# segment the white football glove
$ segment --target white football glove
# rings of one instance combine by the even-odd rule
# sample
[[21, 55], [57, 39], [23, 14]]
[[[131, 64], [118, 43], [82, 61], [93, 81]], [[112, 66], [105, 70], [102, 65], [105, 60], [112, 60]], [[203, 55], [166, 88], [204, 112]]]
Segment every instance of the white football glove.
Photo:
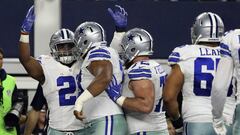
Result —
[[221, 118], [217, 118], [219, 119], [215, 118], [213, 120], [213, 125], [214, 131], [215, 131], [217, 135], [226, 135], [227, 131], [225, 125], [224, 124], [224, 120], [221, 116]]

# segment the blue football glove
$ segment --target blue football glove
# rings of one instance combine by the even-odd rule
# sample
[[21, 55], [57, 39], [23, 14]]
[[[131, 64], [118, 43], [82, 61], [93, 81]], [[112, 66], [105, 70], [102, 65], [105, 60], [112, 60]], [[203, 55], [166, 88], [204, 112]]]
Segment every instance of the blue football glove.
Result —
[[34, 6], [32, 6], [28, 11], [28, 12], [25, 18], [21, 27], [21, 31], [24, 32], [30, 33], [30, 32], [32, 28], [33, 22], [34, 24], [35, 17], [34, 10]]
[[109, 97], [110, 97], [115, 103], [120, 96], [121, 96], [122, 90], [122, 84], [117, 84], [117, 81], [114, 75], [113, 78], [113, 79], [110, 83], [106, 91]]
[[115, 6], [115, 11], [114, 11], [110, 8], [108, 8], [108, 11], [111, 16], [113, 19], [116, 27], [122, 29], [126, 29], [127, 25], [127, 17], [128, 15], [124, 8], [120, 7], [122, 6], [116, 5]]

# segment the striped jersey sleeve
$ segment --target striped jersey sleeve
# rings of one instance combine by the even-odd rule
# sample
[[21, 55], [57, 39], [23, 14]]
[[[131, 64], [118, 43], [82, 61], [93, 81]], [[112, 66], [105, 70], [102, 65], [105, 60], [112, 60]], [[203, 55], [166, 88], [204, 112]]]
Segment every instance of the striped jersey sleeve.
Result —
[[231, 50], [230, 50], [228, 45], [224, 43], [221, 43], [220, 46], [220, 55], [223, 57], [232, 57], [231, 52]]
[[42, 56], [38, 56], [40, 57], [35, 58], [41, 65], [42, 63]]
[[180, 61], [180, 54], [177, 52], [172, 52], [169, 57], [168, 60], [168, 62], [172, 63], [176, 63]]
[[130, 80], [138, 80], [147, 79], [151, 80], [152, 76], [152, 72], [149, 66], [145, 65], [146, 66], [137, 65], [133, 67], [128, 70], [128, 76]]
[[108, 47], [101, 47], [99, 48], [98, 48], [90, 50], [88, 57], [89, 62], [90, 61], [101, 60], [110, 60], [111, 59], [111, 55], [108, 49], [106, 48]]
[[180, 60], [180, 55], [181, 57], [178, 46], [177, 48], [175, 48], [171, 54], [169, 56], [168, 60], [168, 64], [171, 66], [177, 64]]
[[232, 46], [234, 42], [235, 44], [234, 39], [239, 38], [235, 36], [234, 37], [235, 33], [234, 31], [230, 31], [226, 33], [222, 39], [222, 40], [220, 44], [220, 53], [221, 57], [232, 57], [232, 53], [231, 51], [232, 49], [231, 44]]

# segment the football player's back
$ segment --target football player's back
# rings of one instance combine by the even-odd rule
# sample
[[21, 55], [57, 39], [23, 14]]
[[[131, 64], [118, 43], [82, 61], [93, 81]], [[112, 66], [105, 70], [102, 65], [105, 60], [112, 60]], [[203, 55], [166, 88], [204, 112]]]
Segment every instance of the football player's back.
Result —
[[[182, 115], [184, 123], [184, 132], [187, 134], [201, 135], [202, 134], [214, 135], [215, 134], [214, 130], [219, 127], [212, 124], [213, 120], [212, 114], [211, 97], [212, 86], [215, 75], [220, 58], [221, 51], [219, 45], [224, 32], [224, 25], [221, 18], [216, 14], [209, 12], [204, 12], [196, 17], [196, 19], [191, 29], [191, 36], [193, 45], [181, 46], [174, 49], [168, 60], [172, 70], [168, 77], [164, 90], [164, 98], [166, 105], [168, 109], [168, 113], [174, 121], [180, 120], [180, 114], [178, 108], [178, 104], [176, 100], [178, 93], [182, 90], [183, 97], [182, 110]], [[231, 134], [231, 129], [230, 127], [227, 134]], [[230, 89], [229, 95], [232, 95], [232, 89]]]
[[220, 58], [220, 52], [219, 47], [212, 47], [201, 45], [185, 45], [187, 46], [177, 47], [169, 57], [169, 64], [173, 64], [177, 62], [181, 69], [184, 75], [184, 83], [182, 88], [183, 100], [182, 109], [182, 113], [184, 121], [191, 122], [212, 122], [211, 105], [211, 95], [212, 83], [217, 65]]

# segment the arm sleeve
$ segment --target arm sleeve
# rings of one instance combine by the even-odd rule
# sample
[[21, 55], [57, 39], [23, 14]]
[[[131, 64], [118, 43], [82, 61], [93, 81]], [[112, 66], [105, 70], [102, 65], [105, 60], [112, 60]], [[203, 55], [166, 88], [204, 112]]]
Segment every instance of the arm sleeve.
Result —
[[39, 83], [35, 94], [33, 99], [31, 103], [31, 107], [32, 106], [34, 110], [39, 111], [41, 110], [43, 106], [47, 104], [45, 97], [44, 97], [42, 88], [40, 84]]
[[121, 42], [123, 37], [125, 33], [126, 32], [114, 32], [114, 35], [110, 45], [111, 49], [112, 48], [118, 52], [120, 55], [123, 51], [123, 50], [121, 46]]
[[221, 59], [218, 65], [218, 67], [213, 83], [213, 88], [211, 92], [211, 98], [213, 118], [221, 118], [223, 110], [227, 95], [228, 89], [229, 86], [232, 78], [233, 70], [233, 60], [229, 57], [221, 57]]

